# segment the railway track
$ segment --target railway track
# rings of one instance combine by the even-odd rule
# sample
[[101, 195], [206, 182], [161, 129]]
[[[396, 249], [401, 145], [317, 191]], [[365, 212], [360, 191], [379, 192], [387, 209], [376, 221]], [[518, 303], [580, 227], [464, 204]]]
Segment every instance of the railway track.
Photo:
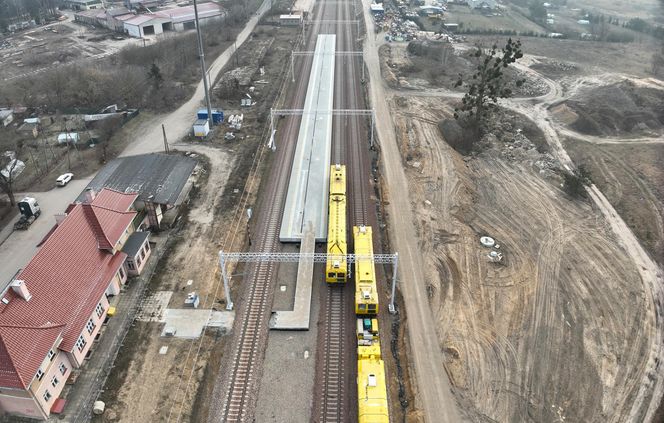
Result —
[[[322, 331], [318, 337], [324, 341], [318, 358], [323, 363], [319, 368], [322, 373], [317, 379], [321, 381], [321, 386], [314, 399], [317, 409], [316, 422], [341, 422], [352, 421], [356, 415], [355, 391], [356, 357], [354, 335], [354, 309], [353, 305], [354, 291], [353, 283], [349, 282], [346, 286], [328, 286], [324, 295], [324, 305], [322, 309]], [[367, 205], [368, 201], [366, 183], [370, 173], [365, 165], [368, 154], [366, 143], [366, 137], [358, 116], [335, 116], [333, 162], [346, 164], [348, 171], [349, 229], [354, 225], [367, 223]], [[359, 60], [354, 56], [346, 57], [340, 56], [335, 74], [335, 109], [360, 109], [360, 95], [362, 88], [359, 81], [357, 67]], [[355, 26], [341, 23], [335, 25], [334, 31], [337, 35], [337, 51], [356, 51], [354, 31]], [[354, 1], [336, 2], [334, 20], [347, 21], [353, 19], [352, 8]]]
[[[221, 407], [211, 421], [239, 422], [252, 420], [266, 339], [273, 292], [273, 277], [277, 272], [277, 265], [268, 261], [248, 265], [246, 282], [249, 286], [238, 309], [235, 328], [236, 340], [228, 354], [231, 358], [218, 396]], [[330, 288], [325, 292], [323, 330], [319, 337], [324, 341], [318, 355], [323, 373], [316, 378], [322, 381], [315, 403], [314, 419], [323, 422], [346, 422], [355, 415], [354, 386], [355, 362], [354, 339], [353, 286]], [[367, 223], [368, 179], [366, 137], [358, 116], [336, 117], [334, 129], [336, 141], [333, 152], [334, 160], [347, 163], [350, 169], [349, 198], [352, 203], [350, 211], [350, 224]], [[288, 181], [289, 167], [278, 166], [264, 197], [256, 219], [258, 236], [252, 251], [278, 251], [280, 247], [278, 235]], [[354, 57], [344, 58], [336, 83], [335, 108], [359, 108], [362, 87], [359, 82], [357, 69], [358, 59]], [[318, 33], [337, 33], [337, 50], [354, 50], [353, 24], [314, 24], [308, 31], [307, 49], [312, 49]], [[281, 129], [282, 139], [274, 161], [280, 163], [291, 162], [300, 119], [292, 116]], [[342, 21], [352, 19], [352, 2], [322, 1], [316, 11], [314, 20], [334, 19]], [[291, 104], [295, 107], [303, 102], [306, 94], [306, 77], [297, 86], [297, 90]], [[301, 67], [301, 75], [309, 75], [310, 60]]]
[[346, 405], [345, 384], [343, 380], [346, 374], [346, 359], [343, 346], [345, 341], [346, 317], [345, 297], [342, 286], [328, 287], [326, 294], [326, 315], [324, 333], [324, 353], [323, 377], [322, 381], [324, 389], [322, 393], [319, 422], [339, 422], [344, 421], [344, 417], [347, 410]]
[[[245, 282], [249, 287], [238, 309], [235, 327], [236, 339], [229, 354], [231, 358], [230, 365], [225, 371], [219, 394], [214, 397], [221, 400], [221, 407], [210, 414], [208, 420], [214, 422], [245, 422], [253, 419], [257, 388], [267, 336], [269, 318], [271, 311], [274, 276], [277, 270], [277, 264], [269, 262], [261, 262], [248, 265], [248, 274]], [[286, 166], [275, 166], [276, 174], [272, 176], [256, 218], [258, 237], [254, 245], [253, 251], [277, 251], [281, 248], [278, 236], [288, 182], [290, 169]], [[281, 129], [284, 135], [277, 151], [275, 161], [280, 162], [292, 162], [300, 118], [290, 117]], [[291, 102], [291, 107], [302, 104], [306, 93], [306, 80], [297, 84], [296, 93]], [[308, 74], [311, 64], [309, 60], [300, 67], [304, 74]], [[311, 36], [307, 44], [311, 48], [316, 36]], [[317, 24], [311, 32], [315, 34], [318, 30]]]
[[[231, 373], [228, 383], [227, 394], [223, 408], [223, 422], [238, 422], [246, 420], [248, 411], [247, 402], [249, 391], [253, 386], [255, 361], [260, 355], [259, 349], [261, 345], [258, 338], [263, 335], [271, 307], [270, 296], [270, 285], [275, 265], [270, 262], [259, 262], [252, 270], [249, 280], [251, 284], [251, 288], [247, 304], [242, 313], [242, 327], [240, 333], [239, 341], [236, 345], [231, 364]], [[263, 232], [260, 245], [268, 251], [273, 251], [276, 244], [281, 213], [277, 210], [273, 210]]]

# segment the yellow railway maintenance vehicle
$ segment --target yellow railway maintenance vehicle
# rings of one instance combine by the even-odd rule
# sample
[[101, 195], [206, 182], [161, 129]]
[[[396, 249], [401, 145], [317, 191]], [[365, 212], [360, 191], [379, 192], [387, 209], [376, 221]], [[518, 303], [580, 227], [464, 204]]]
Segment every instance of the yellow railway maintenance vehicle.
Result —
[[355, 254], [356, 255], [355, 264], [355, 311], [357, 315], [377, 315], [379, 310], [378, 297], [375, 274], [375, 269], [373, 259], [372, 230], [371, 226], [353, 226]]
[[346, 210], [346, 166], [337, 164], [331, 166], [329, 196], [329, 213], [327, 247], [327, 253], [334, 256], [328, 259], [326, 265], [326, 283], [345, 283], [347, 279], [347, 263], [346, 259], [347, 249]]
[[389, 423], [389, 409], [388, 405], [384, 362], [381, 358], [380, 345], [377, 324], [377, 319], [362, 318], [357, 321], [358, 351], [358, 375], [357, 379], [358, 397], [358, 423]]

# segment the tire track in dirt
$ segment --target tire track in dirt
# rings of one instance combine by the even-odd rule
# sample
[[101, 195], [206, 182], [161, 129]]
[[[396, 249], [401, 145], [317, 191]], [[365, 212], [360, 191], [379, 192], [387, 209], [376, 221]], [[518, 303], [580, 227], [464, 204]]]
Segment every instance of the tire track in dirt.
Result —
[[[420, 227], [422, 254], [428, 258], [426, 275], [429, 281], [432, 310], [447, 332], [439, 333], [443, 350], [447, 352], [445, 364], [458, 396], [466, 408], [474, 412], [474, 420], [521, 421], [559, 421], [563, 416], [569, 421], [624, 421], [628, 419], [643, 379], [648, 373], [647, 355], [655, 338], [650, 328], [656, 324], [646, 288], [630, 258], [621, 248], [602, 217], [587, 204], [567, 200], [556, 186], [541, 178], [526, 164], [507, 162], [488, 153], [464, 162], [443, 141], [433, 123], [440, 119], [441, 100], [408, 98], [398, 108], [422, 110], [421, 120], [414, 116], [398, 116], [396, 120], [403, 155], [410, 157], [411, 199]], [[490, 234], [500, 242], [506, 258], [504, 265], [490, 264], [478, 242], [479, 235]]]

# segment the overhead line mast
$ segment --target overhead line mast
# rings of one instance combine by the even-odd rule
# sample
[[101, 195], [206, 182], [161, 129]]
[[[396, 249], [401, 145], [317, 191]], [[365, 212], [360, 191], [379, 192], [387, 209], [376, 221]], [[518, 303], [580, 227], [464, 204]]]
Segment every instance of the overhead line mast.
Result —
[[210, 102], [207, 72], [204, 57], [204, 50], [202, 40], [202, 36], [200, 28], [198, 12], [197, 7], [197, 0], [194, 0], [195, 23], [197, 32], [198, 46], [202, 77], [203, 78], [205, 98], [206, 102], [207, 110], [207, 118], [210, 129], [213, 125], [212, 114], [211, 100]]

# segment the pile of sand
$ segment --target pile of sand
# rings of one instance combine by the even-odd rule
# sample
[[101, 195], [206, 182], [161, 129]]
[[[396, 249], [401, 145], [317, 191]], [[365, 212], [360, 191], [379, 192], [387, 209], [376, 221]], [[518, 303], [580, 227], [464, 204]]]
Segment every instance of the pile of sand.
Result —
[[567, 116], [565, 120], [570, 122], [569, 126], [578, 132], [591, 135], [602, 136], [636, 135], [664, 129], [664, 92], [652, 88], [638, 87], [630, 81], [623, 81], [613, 84], [581, 91], [577, 95], [564, 103], [568, 112], [572, 112], [573, 116]]

